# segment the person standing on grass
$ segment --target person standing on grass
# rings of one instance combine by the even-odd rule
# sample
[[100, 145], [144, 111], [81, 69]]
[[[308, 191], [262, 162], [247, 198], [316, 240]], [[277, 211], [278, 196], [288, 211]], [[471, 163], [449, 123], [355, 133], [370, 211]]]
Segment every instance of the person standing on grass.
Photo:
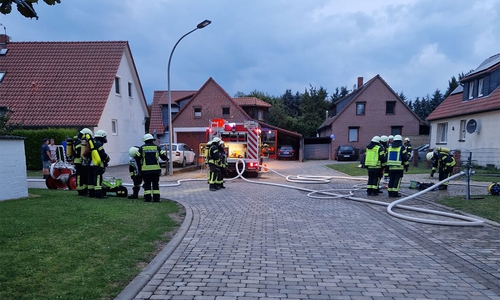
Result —
[[55, 144], [54, 144], [55, 142], [53, 138], [51, 138], [50, 141], [49, 145], [48, 145], [50, 149], [51, 155], [51, 157], [55, 160], [57, 160], [57, 156], [56, 152], [57, 148]]
[[55, 162], [55, 160], [51, 153], [49, 146], [49, 139], [45, 138], [44, 137], [41, 149], [42, 171], [43, 169], [43, 179], [47, 179], [50, 175], [50, 169], [51, 163]]

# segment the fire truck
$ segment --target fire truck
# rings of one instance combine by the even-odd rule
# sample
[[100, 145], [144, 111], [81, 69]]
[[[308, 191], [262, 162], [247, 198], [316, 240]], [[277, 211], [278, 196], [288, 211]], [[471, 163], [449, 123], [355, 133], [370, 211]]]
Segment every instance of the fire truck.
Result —
[[[246, 121], [243, 123], [232, 123], [222, 119], [212, 119], [210, 127], [208, 130], [208, 139], [209, 141], [218, 136], [224, 143], [225, 150], [227, 157], [227, 161], [228, 165], [226, 171], [230, 173], [236, 173], [236, 163], [245, 163], [245, 171], [242, 176], [253, 177], [257, 177], [261, 169], [260, 165], [262, 165], [261, 150], [260, 125], [254, 121]], [[243, 165], [238, 165], [239, 170], [243, 169]]]

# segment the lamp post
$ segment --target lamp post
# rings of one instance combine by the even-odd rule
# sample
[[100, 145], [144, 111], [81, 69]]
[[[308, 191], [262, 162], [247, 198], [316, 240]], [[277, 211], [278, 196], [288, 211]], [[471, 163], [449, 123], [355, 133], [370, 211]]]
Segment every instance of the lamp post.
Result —
[[167, 98], [168, 100], [169, 125], [168, 129], [169, 137], [169, 175], [173, 176], [173, 170], [172, 147], [172, 124], [171, 101], [170, 78], [170, 66], [172, 57], [175, 50], [180, 41], [185, 37], [195, 31], [203, 28], [209, 25], [212, 22], [209, 20], [205, 20], [200, 23], [192, 30], [183, 35], [175, 44], [170, 54], [168, 62], [167, 74], [168, 88]]

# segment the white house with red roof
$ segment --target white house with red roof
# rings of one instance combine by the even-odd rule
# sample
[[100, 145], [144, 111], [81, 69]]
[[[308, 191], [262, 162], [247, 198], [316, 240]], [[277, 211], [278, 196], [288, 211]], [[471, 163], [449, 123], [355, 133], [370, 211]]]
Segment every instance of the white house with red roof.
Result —
[[500, 106], [500, 53], [486, 59], [475, 69], [459, 80], [460, 84], [427, 118], [431, 126], [430, 135], [430, 147], [444, 147], [453, 150], [460, 150], [462, 154], [462, 160], [467, 159], [464, 155], [472, 153], [472, 160], [476, 163], [482, 165], [493, 164], [500, 168], [500, 140], [498, 132], [499, 128]]
[[140, 144], [145, 131], [145, 125], [149, 116], [146, 100], [128, 42], [124, 41], [66, 42], [10, 42], [8, 36], [0, 35], [0, 107], [7, 107], [14, 112], [9, 122], [20, 124], [27, 128], [75, 128], [75, 134], [82, 128], [88, 127], [94, 132], [101, 129], [106, 131], [108, 142], [104, 148], [111, 158], [110, 165], [123, 165], [129, 162], [128, 150], [131, 146]]

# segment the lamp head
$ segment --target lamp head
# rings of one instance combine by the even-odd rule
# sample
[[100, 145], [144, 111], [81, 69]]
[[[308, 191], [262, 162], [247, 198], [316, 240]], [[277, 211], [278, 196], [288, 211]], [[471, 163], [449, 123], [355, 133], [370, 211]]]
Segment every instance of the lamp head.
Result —
[[197, 28], [200, 29], [205, 27], [209, 25], [210, 23], [211, 25], [211, 21], [209, 20], [205, 20], [203, 21], [197, 25]]

